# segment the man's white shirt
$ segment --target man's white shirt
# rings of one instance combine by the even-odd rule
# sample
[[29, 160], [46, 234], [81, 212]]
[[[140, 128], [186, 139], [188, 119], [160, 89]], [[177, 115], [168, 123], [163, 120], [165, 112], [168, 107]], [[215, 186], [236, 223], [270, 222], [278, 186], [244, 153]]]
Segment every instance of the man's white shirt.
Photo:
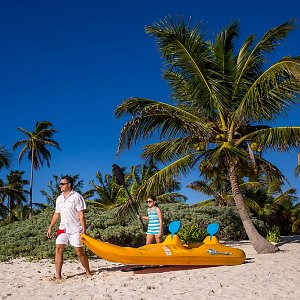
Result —
[[60, 224], [59, 229], [64, 229], [66, 233], [70, 234], [77, 233], [82, 231], [82, 227], [79, 220], [78, 212], [86, 209], [86, 204], [82, 196], [78, 193], [72, 190], [66, 199], [63, 194], [63, 193], [57, 198], [56, 203], [56, 207], [55, 212], [60, 214]]

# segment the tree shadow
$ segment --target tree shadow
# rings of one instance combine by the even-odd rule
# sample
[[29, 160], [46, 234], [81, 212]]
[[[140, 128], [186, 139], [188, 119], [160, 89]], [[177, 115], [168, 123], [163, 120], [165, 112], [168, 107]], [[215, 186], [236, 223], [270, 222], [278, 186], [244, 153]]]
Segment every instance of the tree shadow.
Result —
[[281, 246], [285, 244], [292, 243], [299, 243], [300, 245], [300, 235], [295, 235], [291, 236], [283, 236], [281, 237], [281, 241], [276, 244], [276, 246]]

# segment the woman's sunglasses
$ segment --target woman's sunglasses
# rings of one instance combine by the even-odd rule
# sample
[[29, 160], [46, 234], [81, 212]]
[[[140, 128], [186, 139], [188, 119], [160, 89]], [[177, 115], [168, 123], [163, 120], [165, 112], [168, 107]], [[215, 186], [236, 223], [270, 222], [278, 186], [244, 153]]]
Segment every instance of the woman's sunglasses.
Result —
[[153, 201], [152, 200], [150, 201], [147, 200], [146, 203], [152, 203]]

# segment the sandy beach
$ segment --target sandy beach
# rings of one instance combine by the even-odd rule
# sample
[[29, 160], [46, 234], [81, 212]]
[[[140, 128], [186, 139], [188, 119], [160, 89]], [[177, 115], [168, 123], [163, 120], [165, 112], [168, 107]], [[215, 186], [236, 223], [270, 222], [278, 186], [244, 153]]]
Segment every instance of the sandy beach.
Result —
[[204, 267], [188, 267], [174, 266], [150, 268], [141, 270], [134, 270], [129, 266], [108, 262], [102, 259], [90, 259], [91, 268], [94, 274], [92, 279], [85, 278], [81, 264], [77, 262], [65, 262], [63, 269], [64, 280], [60, 284], [49, 280], [54, 274], [54, 265], [52, 260], [43, 260], [36, 262], [31, 262], [19, 259], [0, 264], [0, 299], [86, 299], [189, 299], [300, 299], [300, 236], [283, 238], [279, 246], [281, 251], [275, 254], [268, 254], [258, 255], [248, 241], [244, 241], [237, 243], [227, 243], [227, 245], [243, 249], [246, 253], [247, 258], [244, 264], [236, 266]]

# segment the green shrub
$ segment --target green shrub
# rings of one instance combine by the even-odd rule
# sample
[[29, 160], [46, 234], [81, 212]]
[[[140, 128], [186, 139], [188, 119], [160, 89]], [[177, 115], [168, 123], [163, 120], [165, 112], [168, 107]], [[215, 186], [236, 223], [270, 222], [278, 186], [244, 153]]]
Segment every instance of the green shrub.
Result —
[[178, 235], [182, 243], [185, 244], [191, 243], [202, 242], [206, 236], [207, 235], [206, 231], [205, 231], [196, 224], [191, 224], [193, 225], [186, 225], [182, 226], [178, 233]]
[[276, 243], [280, 242], [281, 237], [280, 236], [280, 230], [278, 226], [273, 226], [267, 233], [266, 239], [270, 242], [272, 242]]
[[[247, 238], [245, 231], [235, 208], [227, 207], [192, 207], [183, 203], [175, 204], [160, 204], [163, 215], [164, 236], [168, 234], [168, 226], [171, 221], [176, 220], [180, 220], [182, 224], [182, 229], [185, 230], [185, 238], [186, 242], [198, 241], [202, 241], [202, 234], [205, 234], [208, 223], [218, 222], [220, 225], [220, 230], [217, 235], [220, 240], [239, 240]], [[54, 258], [55, 239], [48, 239], [46, 235], [54, 210], [50, 209], [46, 209], [39, 214], [33, 216], [32, 220], [21, 221], [7, 224], [0, 226], [0, 261], [8, 260], [13, 258], [22, 257], [33, 259]], [[124, 246], [138, 247], [145, 244], [145, 234], [138, 219], [128, 216], [122, 219], [117, 216], [117, 209], [105, 212], [99, 211], [95, 208], [89, 207], [86, 213], [87, 234], [97, 239], [117, 245]], [[266, 231], [263, 223], [255, 219], [251, 219], [261, 234], [266, 235]], [[64, 253], [64, 258], [69, 259], [74, 259], [76, 255], [71, 247], [67, 247]], [[145, 204], [142, 204], [140, 211], [143, 215], [147, 215], [147, 208]], [[198, 228], [201, 235], [198, 236], [196, 228]]]

